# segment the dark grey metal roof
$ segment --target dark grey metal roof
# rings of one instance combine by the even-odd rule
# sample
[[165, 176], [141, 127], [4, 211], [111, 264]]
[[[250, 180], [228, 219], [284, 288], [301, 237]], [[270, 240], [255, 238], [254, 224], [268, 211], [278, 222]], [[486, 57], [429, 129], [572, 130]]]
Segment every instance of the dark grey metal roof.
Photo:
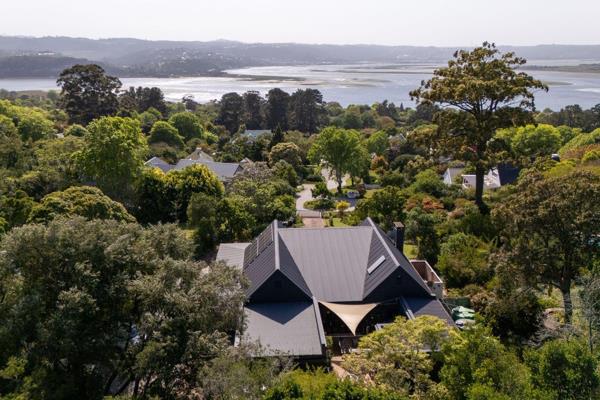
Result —
[[[381, 300], [406, 295], [410, 296], [419, 295], [429, 296], [431, 292], [410, 262], [394, 245], [384, 232], [368, 218], [361, 226], [342, 228], [280, 228], [275, 220], [249, 245], [245, 248], [244, 263], [244, 272], [251, 283], [247, 291], [249, 297], [278, 270], [296, 286], [309, 297], [314, 296], [320, 301], [333, 302], [361, 302], [368, 298]], [[381, 288], [376, 295], [372, 295], [377, 288]]]
[[415, 317], [426, 315], [436, 316], [451, 325], [455, 325], [452, 318], [443, 305], [440, 300], [432, 297], [431, 298], [423, 297], [405, 297], [404, 300], [409, 312]]
[[242, 270], [244, 261], [244, 253], [246, 249], [250, 243], [224, 243], [219, 246], [218, 251], [216, 256], [216, 260], [224, 262], [228, 265], [236, 267]]
[[279, 229], [279, 238], [287, 252], [281, 255], [281, 263], [287, 265], [296, 265], [312, 294], [321, 301], [334, 302], [343, 302], [362, 301], [364, 284], [373, 231], [368, 227], [351, 227], [349, 228], [327, 228]]
[[280, 352], [295, 356], [316, 357], [323, 357], [324, 336], [317, 307], [315, 310], [315, 302], [294, 302], [292, 303], [260, 303], [250, 304], [245, 307], [245, 314], [246, 330], [242, 337], [243, 341], [253, 342], [257, 341], [267, 348], [261, 355], [273, 355]]

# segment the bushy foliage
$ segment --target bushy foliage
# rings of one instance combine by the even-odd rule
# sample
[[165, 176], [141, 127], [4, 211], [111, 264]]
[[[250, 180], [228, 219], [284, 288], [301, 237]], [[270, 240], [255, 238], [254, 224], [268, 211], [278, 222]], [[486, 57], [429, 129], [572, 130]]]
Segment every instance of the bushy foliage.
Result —
[[563, 143], [563, 137], [560, 130], [551, 125], [545, 124], [534, 125], [530, 124], [522, 127], [505, 129], [498, 132], [497, 137], [506, 141], [514, 153], [519, 157], [534, 157], [547, 156], [557, 152]]
[[199, 119], [193, 113], [187, 112], [181, 112], [173, 115], [169, 118], [169, 122], [172, 126], [176, 128], [182, 138], [186, 141], [194, 138], [198, 138], [202, 137], [203, 133], [203, 128], [201, 123]]
[[600, 379], [597, 372], [598, 360], [584, 343], [575, 339], [555, 340], [546, 343], [539, 349], [531, 349], [526, 352], [525, 359], [532, 372], [533, 381], [536, 386], [552, 393], [554, 399], [577, 400], [582, 400], [594, 398], [599, 395]]
[[583, 133], [576, 136], [559, 149], [559, 153], [562, 155], [571, 150], [573, 150], [579, 147], [600, 143], [600, 128], [599, 128], [589, 133]]
[[355, 383], [348, 379], [343, 380], [339, 380], [332, 374], [325, 373], [321, 370], [305, 372], [299, 371], [294, 371], [283, 376], [275, 386], [268, 390], [262, 400], [290, 400], [294, 399], [307, 400], [406, 400], [407, 397], [392, 391], [387, 391], [377, 387], [363, 385]]
[[356, 209], [356, 214], [362, 219], [369, 217], [373, 218], [375, 222], [381, 224], [383, 228], [387, 230], [391, 229], [393, 222], [402, 221], [405, 219], [404, 208], [406, 197], [404, 193], [399, 188], [392, 186], [389, 186], [377, 191], [369, 198], [359, 200]]
[[439, 259], [436, 267], [442, 273], [445, 283], [450, 287], [462, 287], [468, 284], [484, 284], [491, 278], [492, 272], [489, 267], [487, 258], [489, 253], [488, 245], [476, 237], [462, 233], [457, 233], [448, 237], [446, 241], [441, 245]]
[[153, 125], [148, 139], [148, 143], [158, 143], [162, 142], [179, 149], [182, 149], [184, 145], [183, 139], [179, 134], [177, 129], [167, 122], [163, 121], [158, 121]]
[[81, 125], [77, 124], [73, 124], [66, 129], [64, 133], [65, 136], [69, 136], [84, 137], [88, 132], [86, 128]]
[[[518, 399], [533, 398], [533, 390], [530, 380], [530, 373], [526, 366], [520, 362], [516, 355], [504, 347], [498, 340], [494, 338], [489, 330], [481, 327], [475, 327], [462, 332], [452, 332], [450, 341], [445, 344], [443, 351], [443, 366], [440, 372], [441, 383], [448, 390], [449, 398], [458, 400], [477, 399]], [[489, 397], [482, 396], [485, 392]]]
[[282, 160], [294, 167], [297, 171], [302, 163], [301, 152], [299, 148], [296, 144], [283, 142], [284, 143], [279, 143], [272, 147], [269, 154], [269, 163], [272, 165], [276, 164], [278, 161]]
[[114, 201], [104, 195], [100, 189], [87, 186], [72, 187], [63, 191], [54, 192], [44, 197], [39, 204], [34, 206], [29, 217], [29, 222], [41, 222], [46, 223], [60, 216], [71, 216], [78, 215], [88, 219], [109, 219], [128, 222], [134, 222], [135, 220], [120, 203]]
[[183, 393], [188, 393], [202, 386], [199, 370], [229, 347], [228, 333], [238, 328], [244, 282], [239, 271], [217, 264], [210, 266], [190, 260], [192, 244], [185, 234], [174, 226], [166, 225], [144, 229], [137, 225], [107, 221], [73, 218], [69, 220], [57, 219], [46, 225], [29, 225], [11, 230], [0, 242], [0, 290], [4, 295], [0, 307], [0, 316], [3, 322], [0, 332], [0, 365], [20, 366], [9, 381], [1, 380], [2, 391], [39, 399], [75, 398], [100, 399], [107, 394], [121, 394], [131, 382], [136, 397], [176, 398]]
[[140, 128], [139, 122], [130, 118], [112, 117], [104, 117], [90, 123], [87, 128], [90, 133], [84, 137], [85, 147], [76, 156], [82, 172], [90, 179], [96, 182], [103, 191], [113, 197], [120, 198], [131, 186], [141, 171], [147, 150], [147, 145]]
[[392, 323], [360, 339], [357, 353], [345, 355], [343, 361], [343, 367], [366, 383], [372, 380], [380, 387], [405, 395], [423, 395], [434, 385], [430, 377], [434, 364], [434, 358], [448, 339], [448, 325], [443, 321], [433, 316], [421, 316], [414, 319], [407, 319], [399, 317]]
[[178, 221], [183, 222], [187, 221], [187, 210], [192, 195], [196, 193], [204, 193], [213, 197], [222, 197], [225, 188], [216, 175], [207, 167], [201, 164], [195, 164], [180, 170], [173, 170], [165, 174], [159, 168], [144, 168], [135, 186], [135, 205], [133, 213], [141, 223], [173, 222]]

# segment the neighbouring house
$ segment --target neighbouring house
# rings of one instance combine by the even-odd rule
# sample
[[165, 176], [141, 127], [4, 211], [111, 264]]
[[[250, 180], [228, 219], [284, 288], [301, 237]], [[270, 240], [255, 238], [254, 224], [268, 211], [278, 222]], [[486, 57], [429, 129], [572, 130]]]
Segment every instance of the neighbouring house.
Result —
[[197, 147], [193, 152], [188, 155], [187, 159], [196, 160], [200, 160], [210, 162], [214, 162], [214, 160], [212, 156], [206, 153], [199, 147]]
[[[520, 172], [520, 168], [505, 164], [499, 164], [496, 168], [492, 168], [484, 177], [484, 189], [486, 190], [498, 188], [505, 185], [514, 183], [517, 179]], [[465, 190], [466, 189], [475, 188], [476, 182], [476, 178], [475, 174], [463, 174], [464, 168], [458, 167], [449, 167], [444, 173], [443, 178], [444, 184], [451, 185], [459, 182]]]
[[422, 315], [434, 315], [454, 326], [449, 310], [442, 301], [443, 283], [426, 261], [409, 261], [403, 253], [404, 225], [395, 223], [392, 239], [368, 217], [359, 226], [338, 228], [284, 228], [280, 222], [274, 221], [250, 243], [226, 243], [219, 246], [217, 259], [241, 269], [249, 282], [244, 310], [245, 332], [236, 341], [259, 341], [265, 349], [260, 355], [283, 353], [291, 355], [300, 362], [325, 362], [328, 349], [333, 354], [345, 353], [356, 347], [360, 337], [390, 323], [398, 316], [413, 318]]
[[458, 182], [458, 177], [461, 176], [464, 169], [464, 167], [448, 167], [444, 173], [443, 178], [444, 183], [449, 186]]
[[[145, 165], [161, 169], [165, 173], [171, 170], [180, 170], [192, 165], [199, 164], [204, 165], [212, 171], [222, 181], [228, 181], [243, 170], [243, 163], [229, 163], [215, 162], [211, 156], [205, 153], [199, 148], [198, 148], [184, 159], [180, 159], [175, 165], [168, 163], [158, 157], [153, 157], [144, 163]], [[246, 161], [244, 164], [249, 164]]]

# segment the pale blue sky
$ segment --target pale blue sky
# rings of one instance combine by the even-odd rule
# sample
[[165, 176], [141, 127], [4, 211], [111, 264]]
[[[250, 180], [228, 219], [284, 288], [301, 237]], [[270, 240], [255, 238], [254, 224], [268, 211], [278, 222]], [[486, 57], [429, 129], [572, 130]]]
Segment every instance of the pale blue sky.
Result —
[[336, 0], [83, 0], [2, 0], [0, 7], [0, 34], [37, 36], [58, 35], [98, 38], [115, 37], [132, 37], [149, 39], [202, 40], [226, 39], [255, 42], [358, 43], [454, 46], [479, 44], [484, 40], [505, 44], [521, 45], [558, 43], [565, 44], [600, 44], [600, 0]]

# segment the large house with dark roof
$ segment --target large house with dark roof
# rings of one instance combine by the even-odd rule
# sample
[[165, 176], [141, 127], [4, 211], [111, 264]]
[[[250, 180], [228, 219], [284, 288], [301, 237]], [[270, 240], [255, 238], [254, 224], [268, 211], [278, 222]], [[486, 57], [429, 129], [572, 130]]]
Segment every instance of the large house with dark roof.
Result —
[[246, 329], [239, 341], [259, 341], [266, 349], [266, 354], [283, 352], [305, 361], [325, 361], [327, 344], [325, 337], [331, 337], [329, 350], [335, 353], [344, 352], [357, 345], [358, 338], [392, 321], [398, 316], [413, 318], [420, 315], [433, 315], [453, 324], [450, 314], [441, 300], [440, 279], [425, 261], [410, 262], [402, 252], [403, 240], [403, 226], [399, 223], [395, 227], [393, 240], [368, 217], [360, 226], [340, 228], [285, 228], [275, 220], [251, 243], [220, 244], [217, 259], [242, 269], [249, 282], [244, 314]]

